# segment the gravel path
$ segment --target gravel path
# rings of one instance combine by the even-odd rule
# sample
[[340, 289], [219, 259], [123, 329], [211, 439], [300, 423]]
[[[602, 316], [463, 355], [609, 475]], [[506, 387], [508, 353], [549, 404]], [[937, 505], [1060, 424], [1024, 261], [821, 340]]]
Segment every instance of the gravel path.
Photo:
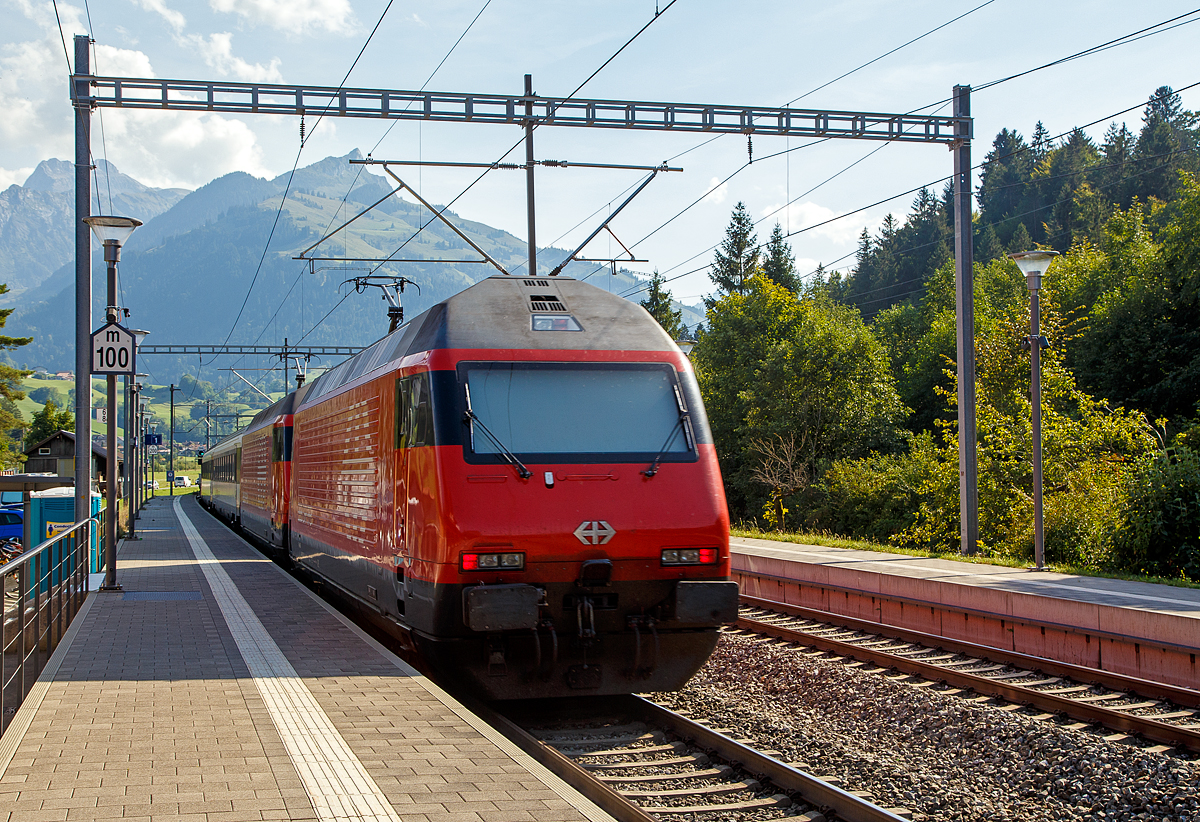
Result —
[[1006, 820], [1162, 820], [1166, 822], [1200, 822], [1200, 764], [1105, 740], [1093, 733], [1072, 730], [992, 706], [975, 704], [930, 688], [917, 688], [847, 667], [842, 662], [808, 658], [785, 646], [726, 634], [708, 663], [682, 692], [653, 695], [663, 705], [685, 709], [780, 753], [784, 761], [799, 762], [815, 775], [840, 777], [843, 789], [870, 792], [880, 805], [909, 807], [920, 818], [958, 822]]

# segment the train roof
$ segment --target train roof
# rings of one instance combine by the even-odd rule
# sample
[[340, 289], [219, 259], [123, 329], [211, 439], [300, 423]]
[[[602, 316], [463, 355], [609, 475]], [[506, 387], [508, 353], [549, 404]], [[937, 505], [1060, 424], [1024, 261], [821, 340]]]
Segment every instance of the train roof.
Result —
[[[393, 333], [318, 377], [302, 402], [314, 400], [370, 372], [412, 354], [439, 349], [612, 350], [645, 351], [675, 351], [679, 349], [662, 328], [640, 305], [584, 282], [565, 277], [541, 278], [491, 276], [430, 308]], [[577, 330], [533, 330], [533, 316], [572, 320]]]
[[257, 413], [246, 427], [223, 438], [209, 448], [206, 454], [218, 455], [230, 444], [236, 444], [246, 434], [271, 424], [280, 416], [291, 415], [311, 389], [312, 383], [301, 387]]

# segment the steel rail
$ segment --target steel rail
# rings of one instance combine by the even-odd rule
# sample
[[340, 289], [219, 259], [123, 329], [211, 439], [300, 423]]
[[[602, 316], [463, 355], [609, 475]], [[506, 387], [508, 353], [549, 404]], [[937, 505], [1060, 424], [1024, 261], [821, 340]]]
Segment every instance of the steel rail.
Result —
[[1115, 690], [1130, 690], [1142, 696], [1168, 700], [1183, 705], [1200, 708], [1200, 691], [1052, 659], [925, 633], [914, 630], [872, 622], [829, 612], [781, 603], [742, 594], [740, 598], [744, 604], [878, 635], [988, 659], [1024, 668], [1030, 668]]
[[[1200, 752], [1200, 731], [1186, 728], [1057, 695], [905, 657], [896, 656], [887, 652], [750, 619], [739, 617], [737, 626], [745, 630], [828, 651], [857, 660], [874, 664], [885, 669], [891, 669], [989, 696], [1094, 723], [1123, 732], [1137, 734], [1160, 743]], [[980, 646], [981, 661], [988, 658], [985, 654], [990, 648]], [[881, 632], [871, 628], [869, 632], [882, 636]], [[1091, 674], [1094, 669], [1083, 669]]]
[[656, 818], [628, 800], [615, 790], [595, 777], [586, 770], [550, 746], [541, 741], [512, 721], [481, 702], [456, 694], [456, 698], [535, 760], [560, 778], [619, 822], [659, 822]]
[[[666, 730], [730, 763], [767, 780], [777, 789], [799, 796], [808, 804], [833, 811], [845, 822], [901, 822], [903, 818], [861, 797], [843, 790], [803, 771], [755, 750], [664, 707], [636, 695], [600, 698], [596, 712], [620, 713]], [[523, 728], [517, 722], [470, 698], [456, 695], [458, 699], [536, 760], [621, 822], [645, 822], [656, 819], [652, 809], [640, 808], [594, 775]]]
[[780, 789], [798, 794], [810, 804], [831, 809], [843, 819], [858, 822], [898, 822], [904, 818], [871, 802], [841, 789], [799, 769], [771, 757], [664, 707], [638, 696], [631, 696], [638, 711], [647, 721], [666, 727], [677, 735], [715, 753], [723, 759], [739, 764], [748, 771], [763, 776]]

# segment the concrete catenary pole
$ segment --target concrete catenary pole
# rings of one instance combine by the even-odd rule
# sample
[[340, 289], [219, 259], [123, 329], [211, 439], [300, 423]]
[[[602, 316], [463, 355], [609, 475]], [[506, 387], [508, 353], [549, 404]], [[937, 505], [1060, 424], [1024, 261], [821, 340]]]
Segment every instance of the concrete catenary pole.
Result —
[[[961, 554], [968, 555], [975, 554], [979, 538], [978, 513], [975, 358], [974, 304], [973, 299], [973, 243], [970, 121], [963, 121], [957, 126], [958, 140], [952, 148], [954, 169], [954, 220], [956, 276], [956, 303], [960, 495]], [[970, 118], [970, 86], [955, 86], [953, 92], [953, 116], [960, 118]]]
[[75, 290], [76, 299], [75, 312], [76, 363], [75, 368], [75, 520], [82, 521], [91, 516], [91, 338], [92, 327], [91, 230], [83, 220], [90, 215], [90, 175], [91, 167], [90, 144], [90, 86], [87, 77], [90, 73], [89, 47], [91, 42], [87, 36], [79, 35], [74, 37], [75, 69], [71, 90], [75, 114], [75, 247], [76, 267]]

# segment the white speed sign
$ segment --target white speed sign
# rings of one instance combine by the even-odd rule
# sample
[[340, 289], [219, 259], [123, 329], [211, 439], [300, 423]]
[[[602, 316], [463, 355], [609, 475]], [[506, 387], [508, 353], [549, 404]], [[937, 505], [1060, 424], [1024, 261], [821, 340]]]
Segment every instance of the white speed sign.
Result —
[[92, 374], [102, 374], [131, 375], [135, 373], [136, 337], [131, 331], [116, 323], [110, 323], [94, 332], [91, 339], [92, 359]]

